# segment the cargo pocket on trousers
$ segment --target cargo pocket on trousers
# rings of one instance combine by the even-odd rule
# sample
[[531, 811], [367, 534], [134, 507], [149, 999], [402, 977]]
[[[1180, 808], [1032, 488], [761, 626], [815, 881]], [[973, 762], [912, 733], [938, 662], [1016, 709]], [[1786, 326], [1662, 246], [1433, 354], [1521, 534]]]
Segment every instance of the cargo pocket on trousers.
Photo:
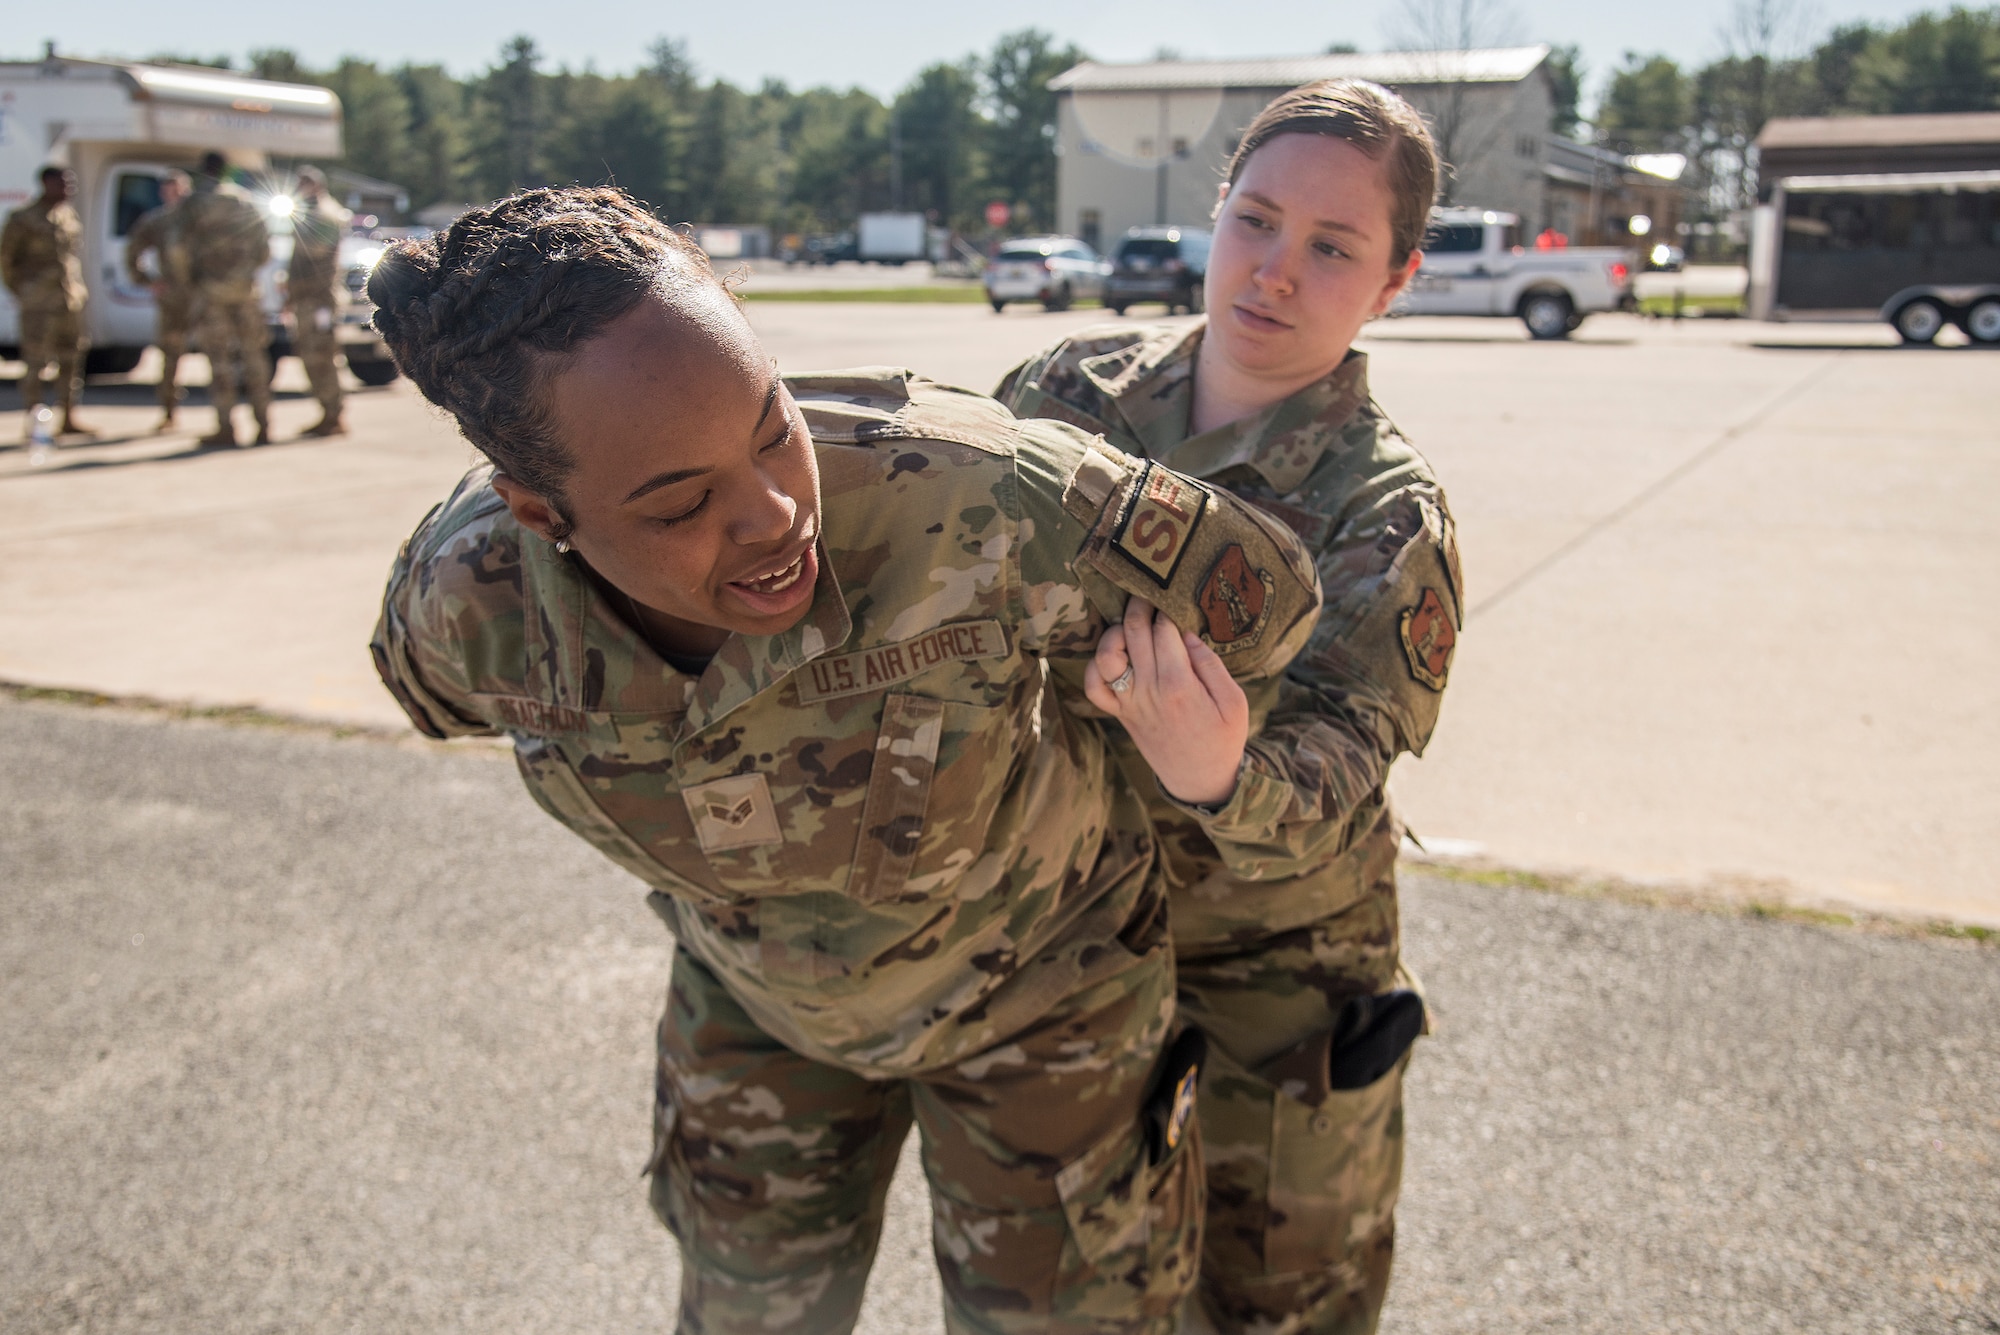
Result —
[[1278, 1088], [1274, 1092], [1268, 1216], [1264, 1242], [1266, 1274], [1279, 1275], [1321, 1269], [1345, 1257], [1389, 1221], [1399, 1192], [1403, 1152], [1402, 1078], [1410, 1057], [1407, 1050], [1388, 1072], [1361, 1089], [1328, 1091], [1318, 1102], [1306, 1102]]
[[[1122, 1127], [1060, 1171], [1056, 1182], [1069, 1229], [1088, 1277], [1081, 1281], [1085, 1287], [1108, 1290], [1099, 1302], [1086, 1299], [1079, 1306], [1136, 1312], [1147, 1319], [1164, 1318], [1176, 1312], [1193, 1288], [1198, 1269], [1203, 1182], [1197, 1136], [1187, 1136], [1158, 1164], [1151, 1163], [1141, 1126]], [[1072, 1274], [1058, 1283], [1065, 1287], [1078, 1282]]]

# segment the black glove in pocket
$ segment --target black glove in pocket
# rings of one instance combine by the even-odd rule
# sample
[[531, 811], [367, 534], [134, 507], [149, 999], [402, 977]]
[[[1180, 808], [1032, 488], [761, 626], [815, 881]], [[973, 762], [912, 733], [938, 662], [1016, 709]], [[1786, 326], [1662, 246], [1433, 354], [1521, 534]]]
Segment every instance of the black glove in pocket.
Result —
[[1377, 995], [1355, 996], [1343, 1004], [1330, 1036], [1327, 1075], [1329, 1090], [1357, 1090], [1372, 1084], [1391, 1070], [1423, 1030], [1425, 1015], [1423, 999], [1414, 991], [1400, 989]]

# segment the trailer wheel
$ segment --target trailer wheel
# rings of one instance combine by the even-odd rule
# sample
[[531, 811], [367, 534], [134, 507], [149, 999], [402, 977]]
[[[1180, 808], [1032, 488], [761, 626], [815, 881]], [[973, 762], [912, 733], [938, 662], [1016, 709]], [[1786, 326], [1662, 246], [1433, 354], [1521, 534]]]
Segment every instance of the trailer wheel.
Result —
[[1965, 317], [1963, 328], [1972, 340], [1983, 345], [2000, 345], [2000, 298], [1989, 297], [1975, 303]]
[[374, 387], [386, 386], [398, 378], [399, 372], [394, 361], [386, 358], [357, 360], [349, 357], [348, 368], [362, 384]]
[[989, 298], [989, 302], [993, 310], [997, 314], [1003, 314], [1006, 302], [997, 298]]
[[1072, 293], [1070, 285], [1066, 283], [1042, 303], [1045, 311], [1053, 313], [1067, 310], [1072, 302]]
[[1556, 340], [1566, 338], [1573, 327], [1572, 323], [1573, 307], [1568, 297], [1560, 293], [1541, 292], [1531, 294], [1523, 299], [1519, 311], [1520, 317], [1535, 340]]
[[1114, 316], [1121, 317], [1125, 315], [1127, 307], [1123, 303], [1106, 302], [1106, 306]]
[[1907, 303], [1897, 311], [1892, 320], [1893, 325], [1904, 343], [1912, 345], [1931, 344], [1946, 323], [1944, 311], [1937, 302], [1929, 298], [1918, 298]]

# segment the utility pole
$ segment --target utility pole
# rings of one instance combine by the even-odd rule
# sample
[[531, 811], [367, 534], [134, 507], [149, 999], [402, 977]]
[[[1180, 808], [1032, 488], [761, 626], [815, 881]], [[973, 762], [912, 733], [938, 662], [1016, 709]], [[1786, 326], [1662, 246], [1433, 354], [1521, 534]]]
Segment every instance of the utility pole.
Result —
[[1167, 223], [1168, 172], [1169, 168], [1168, 119], [1168, 92], [1162, 89], [1158, 96], [1157, 129], [1155, 148], [1158, 164], [1156, 172], [1156, 223], [1163, 226]]

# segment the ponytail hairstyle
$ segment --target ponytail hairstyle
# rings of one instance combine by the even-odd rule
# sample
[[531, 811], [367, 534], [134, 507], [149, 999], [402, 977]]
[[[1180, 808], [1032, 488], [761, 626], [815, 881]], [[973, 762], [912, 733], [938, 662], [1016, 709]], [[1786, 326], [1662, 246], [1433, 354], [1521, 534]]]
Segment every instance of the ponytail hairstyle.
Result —
[[461, 215], [445, 233], [391, 246], [373, 268], [367, 286], [376, 328], [384, 337], [398, 367], [432, 403], [451, 413], [465, 437], [502, 471], [551, 504], [569, 529], [563, 485], [575, 462], [553, 434], [544, 395], [547, 378], [581, 345], [655, 293], [669, 298], [716, 279], [705, 255], [689, 238], [662, 222], [617, 188], [572, 186], [529, 190]]
[[1391, 269], [1400, 269], [1420, 246], [1438, 193], [1440, 164], [1434, 139], [1420, 114], [1399, 95], [1372, 82], [1346, 78], [1321, 80], [1297, 87], [1272, 99], [1247, 128], [1227, 167], [1227, 181], [1233, 188], [1252, 155], [1268, 141], [1285, 134], [1312, 134], [1343, 140], [1382, 165], [1392, 198], [1391, 233]]

